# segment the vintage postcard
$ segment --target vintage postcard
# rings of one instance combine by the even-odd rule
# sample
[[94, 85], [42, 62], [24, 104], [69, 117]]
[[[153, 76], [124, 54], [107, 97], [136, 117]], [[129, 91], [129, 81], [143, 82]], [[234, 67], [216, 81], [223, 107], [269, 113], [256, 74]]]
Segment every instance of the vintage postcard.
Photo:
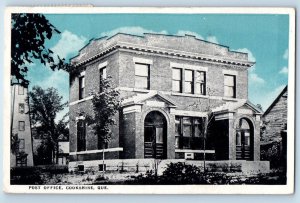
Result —
[[5, 21], [6, 43], [5, 56], [4, 147], [4, 191], [11, 193], [161, 194], [292, 194], [294, 190], [295, 46], [295, 10], [291, 8], [194, 8], [62, 7], [12, 7], [6, 9]]

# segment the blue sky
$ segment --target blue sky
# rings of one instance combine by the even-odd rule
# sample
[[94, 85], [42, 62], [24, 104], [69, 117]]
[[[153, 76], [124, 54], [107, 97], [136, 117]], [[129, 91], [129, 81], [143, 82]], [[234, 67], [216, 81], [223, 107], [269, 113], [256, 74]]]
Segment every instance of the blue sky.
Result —
[[[247, 52], [251, 61], [255, 61], [256, 65], [249, 70], [249, 100], [255, 104], [261, 104], [265, 110], [285, 86], [288, 80], [288, 37], [289, 19], [288, 15], [269, 15], [257, 14], [253, 15], [231, 14], [125, 14], [47, 14], [46, 16], [49, 20], [57, 29], [61, 31], [61, 35], [55, 35], [46, 45], [62, 57], [68, 59], [77, 54], [79, 49], [83, 47], [91, 38], [97, 38], [103, 36], [110, 36], [119, 32], [141, 35], [146, 32], [179, 35], [190, 34], [202, 39], [228, 46], [232, 50]], [[52, 71], [48, 68], [37, 63], [32, 64], [27, 76], [31, 80], [30, 88], [36, 84], [44, 88], [51, 87], [56, 87], [67, 102], [69, 98], [69, 81], [68, 74], [63, 71]], [[65, 109], [59, 116], [60, 117], [69, 110]]]

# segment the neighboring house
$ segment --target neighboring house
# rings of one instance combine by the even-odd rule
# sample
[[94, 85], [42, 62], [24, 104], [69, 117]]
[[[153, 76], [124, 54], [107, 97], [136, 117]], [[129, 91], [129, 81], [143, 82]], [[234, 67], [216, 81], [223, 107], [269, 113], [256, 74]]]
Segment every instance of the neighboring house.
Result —
[[[215, 160], [237, 160], [260, 161], [260, 121], [262, 112], [248, 101], [248, 69], [255, 63], [249, 61], [247, 53], [230, 51], [228, 47], [198, 39], [193, 36], [175, 36], [155, 34], [144, 34], [144, 36], [137, 36], [119, 33], [109, 38], [102, 38], [94, 40], [80, 50], [78, 55], [71, 60], [74, 69], [70, 72], [70, 158], [69, 167], [72, 168], [96, 165], [102, 163], [102, 150], [98, 143], [97, 137], [91, 132], [92, 128], [85, 121], [84, 114], [78, 114], [82, 112], [92, 114], [90, 91], [100, 91], [100, 78], [110, 76], [113, 83], [118, 90], [122, 99], [122, 108], [116, 117], [117, 124], [112, 127], [112, 139], [105, 154], [105, 159], [134, 159], [142, 161], [149, 159], [189, 159], [202, 160], [205, 152], [206, 159]], [[205, 144], [202, 129], [210, 111], [213, 115]]]
[[28, 89], [20, 85], [13, 85], [11, 88], [11, 131], [12, 135], [17, 136], [18, 143], [17, 148], [15, 153], [11, 153], [11, 157], [10, 162], [11, 167], [20, 166], [34, 166], [33, 159], [32, 141], [31, 128], [30, 117], [28, 113], [29, 111], [29, 106], [27, 98], [28, 96]]
[[56, 164], [61, 165], [67, 165], [69, 161], [69, 141], [67, 137], [63, 135], [60, 135], [58, 139], [59, 140], [58, 143], [58, 163]]
[[287, 85], [280, 93], [265, 112], [262, 119], [264, 128], [261, 138], [261, 147], [264, 155], [266, 155], [261, 158], [268, 160], [270, 160], [272, 165], [277, 166], [284, 164], [286, 162], [287, 132], [286, 133], [287, 127], [287, 105], [288, 89]]

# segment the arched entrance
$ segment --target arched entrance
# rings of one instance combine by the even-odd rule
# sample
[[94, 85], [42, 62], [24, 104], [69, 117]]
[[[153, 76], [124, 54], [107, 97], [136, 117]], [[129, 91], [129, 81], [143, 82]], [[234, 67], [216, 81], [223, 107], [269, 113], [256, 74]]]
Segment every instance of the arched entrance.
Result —
[[148, 113], [145, 119], [144, 126], [144, 157], [147, 158], [151, 158], [164, 159], [166, 158], [167, 138], [167, 123], [165, 118], [162, 113], [161, 113], [157, 111], [153, 111], [149, 113]]
[[237, 124], [236, 129], [236, 159], [239, 160], [253, 160], [253, 143], [254, 131], [252, 123], [248, 119], [244, 118], [241, 118]]

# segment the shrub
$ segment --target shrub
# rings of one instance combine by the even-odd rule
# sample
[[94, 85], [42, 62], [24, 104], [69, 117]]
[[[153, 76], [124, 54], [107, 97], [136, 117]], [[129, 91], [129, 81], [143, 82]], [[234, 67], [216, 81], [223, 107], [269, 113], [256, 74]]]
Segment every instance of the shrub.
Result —
[[68, 166], [64, 165], [43, 165], [45, 166], [41, 166], [43, 172], [48, 173], [50, 173], [52, 175], [57, 174], [61, 174], [68, 173]]
[[270, 167], [273, 168], [277, 168], [281, 167], [283, 162], [280, 152], [280, 143], [278, 142], [273, 142], [273, 143], [262, 147], [261, 152], [261, 160], [266, 160], [270, 161]]
[[109, 179], [107, 178], [102, 174], [98, 174], [100, 175], [97, 175], [94, 181], [104, 181]]
[[203, 174], [197, 166], [191, 165], [186, 165], [185, 163], [179, 162], [177, 163], [172, 163], [168, 164], [168, 165], [162, 176], [162, 181], [166, 184], [197, 184], [206, 183], [206, 182], [203, 177], [204, 177]]
[[35, 167], [13, 167], [15, 168], [11, 168], [10, 172], [11, 178], [11, 184], [14, 185], [29, 185], [42, 184], [43, 182], [43, 180], [41, 176], [41, 172], [39, 168]]

